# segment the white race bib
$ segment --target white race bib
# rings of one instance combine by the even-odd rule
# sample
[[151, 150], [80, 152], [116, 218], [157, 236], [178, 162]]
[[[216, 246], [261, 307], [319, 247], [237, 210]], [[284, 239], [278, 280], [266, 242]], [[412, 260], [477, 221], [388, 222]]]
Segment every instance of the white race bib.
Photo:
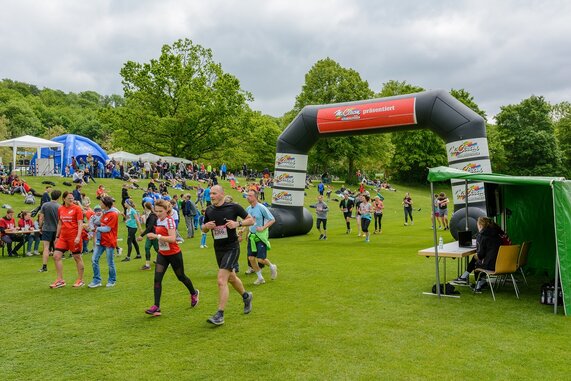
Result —
[[213, 232], [213, 236], [215, 240], [228, 238], [228, 231], [226, 226], [224, 225], [220, 225], [222, 226], [217, 226], [212, 230]]
[[170, 250], [170, 247], [168, 242], [164, 241], [158, 240], [159, 246], [159, 250], [163, 251], [167, 251]]

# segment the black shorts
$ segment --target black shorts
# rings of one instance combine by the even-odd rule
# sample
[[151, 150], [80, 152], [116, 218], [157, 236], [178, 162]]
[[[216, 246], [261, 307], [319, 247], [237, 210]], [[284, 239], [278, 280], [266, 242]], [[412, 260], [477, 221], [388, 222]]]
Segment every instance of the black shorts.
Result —
[[56, 231], [42, 231], [40, 240], [43, 241], [54, 242], [56, 237]]
[[327, 228], [327, 219], [322, 219], [318, 218], [316, 224], [317, 229], [320, 229], [321, 225], [322, 223], [323, 225], [323, 229], [326, 230]]
[[344, 215], [345, 220], [347, 218], [351, 218], [352, 216], [352, 212], [345, 212], [343, 213]]
[[247, 247], [248, 253], [248, 257], [255, 257], [261, 259], [266, 259], [267, 257], [267, 246], [261, 241], [256, 242], [256, 252], [253, 252], [251, 246], [252, 241], [249, 238]]
[[237, 267], [239, 257], [240, 253], [240, 247], [237, 243], [233, 248], [231, 247], [229, 248], [215, 249], [215, 251], [218, 267], [220, 269], [225, 269], [231, 271]]

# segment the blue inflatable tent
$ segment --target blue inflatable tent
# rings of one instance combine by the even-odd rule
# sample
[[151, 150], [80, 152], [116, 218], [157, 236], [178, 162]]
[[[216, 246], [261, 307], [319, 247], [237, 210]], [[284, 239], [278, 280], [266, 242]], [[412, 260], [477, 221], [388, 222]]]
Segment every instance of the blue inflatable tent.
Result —
[[[86, 137], [70, 134], [66, 134], [50, 139], [53, 141], [64, 144], [63, 149], [63, 167], [60, 169], [61, 150], [55, 150], [47, 148], [40, 149], [40, 158], [46, 158], [53, 157], [58, 169], [58, 173], [63, 174], [66, 166], [71, 164], [71, 158], [75, 156], [78, 161], [82, 158], [86, 160], [88, 153], [98, 160], [99, 166], [98, 170], [102, 170], [105, 163], [109, 158], [105, 151], [96, 143]], [[36, 154], [31, 163], [32, 168], [35, 168]], [[74, 173], [72, 169], [70, 173]]]

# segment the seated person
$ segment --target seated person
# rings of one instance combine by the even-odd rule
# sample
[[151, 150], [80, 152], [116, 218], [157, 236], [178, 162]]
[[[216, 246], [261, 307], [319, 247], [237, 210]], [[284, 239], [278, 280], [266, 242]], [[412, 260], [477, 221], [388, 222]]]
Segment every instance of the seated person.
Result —
[[83, 184], [84, 180], [83, 179], [84, 175], [83, 171], [79, 170], [73, 173], [72, 179], [73, 183]]
[[[499, 247], [503, 244], [503, 237], [505, 234], [495, 222], [489, 218], [485, 217], [479, 217], [477, 222], [478, 232], [476, 239], [476, 253], [472, 258], [468, 265], [467, 269], [462, 275], [451, 282], [453, 284], [468, 284], [469, 280], [469, 274], [477, 268], [482, 268], [488, 270], [494, 270]], [[478, 294], [486, 283], [485, 277], [481, 277], [475, 287], [475, 292]]]
[[[39, 250], [38, 252], [40, 241], [40, 235], [35, 233], [30, 233], [22, 236], [24, 237], [23, 241], [27, 241], [28, 243], [26, 254], [26, 256], [39, 255]], [[25, 231], [27, 230], [31, 231], [35, 229], [38, 223], [34, 221], [31, 216], [31, 212], [25, 211], [21, 211], [18, 223], [19, 229]]]
[[[16, 223], [14, 217], [14, 209], [8, 208], [6, 212], [6, 216], [0, 219], [0, 231], [1, 239], [7, 244], [8, 250], [8, 256], [18, 256], [17, 251], [21, 248], [24, 243], [23, 236], [18, 234], [10, 234], [16, 230]], [[12, 248], [12, 242], [18, 241], [16, 247]]]

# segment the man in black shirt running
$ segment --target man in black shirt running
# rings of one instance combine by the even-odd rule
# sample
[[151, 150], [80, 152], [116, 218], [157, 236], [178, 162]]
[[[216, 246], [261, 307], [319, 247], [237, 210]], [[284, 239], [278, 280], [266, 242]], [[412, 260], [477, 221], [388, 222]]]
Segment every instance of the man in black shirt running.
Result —
[[[215, 325], [220, 325], [224, 323], [224, 311], [229, 295], [228, 282], [242, 296], [244, 303], [244, 313], [247, 314], [251, 312], [253, 296], [251, 292], [247, 292], [234, 270], [238, 262], [240, 248], [236, 228], [243, 226], [250, 226], [254, 224], [254, 219], [245, 211], [243, 207], [235, 203], [224, 203], [224, 196], [225, 198], [223, 187], [216, 185], [211, 188], [210, 194], [212, 204], [205, 211], [204, 223], [202, 226], [202, 232], [212, 231], [212, 235], [214, 240], [214, 248], [219, 269], [217, 279], [219, 291], [219, 302], [218, 311], [206, 321]], [[243, 220], [237, 221], [238, 216]]]

